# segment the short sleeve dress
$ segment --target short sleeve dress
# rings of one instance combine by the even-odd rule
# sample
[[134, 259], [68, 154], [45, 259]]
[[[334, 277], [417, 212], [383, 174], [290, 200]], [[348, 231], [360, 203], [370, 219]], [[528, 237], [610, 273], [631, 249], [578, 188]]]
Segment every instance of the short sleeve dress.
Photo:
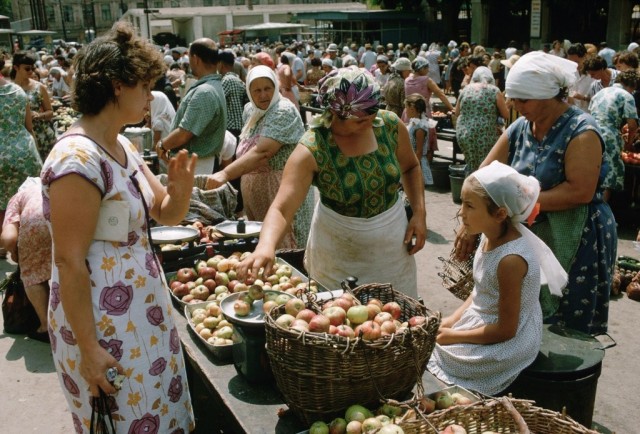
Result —
[[[69, 174], [78, 174], [99, 189], [103, 203], [110, 201], [125, 201], [129, 206], [128, 240], [124, 242], [92, 240], [86, 260], [90, 275], [95, 324], [86, 324], [94, 327], [99, 344], [108, 351], [122, 364], [126, 377], [121, 390], [112, 396], [113, 419], [118, 433], [187, 433], [195, 428], [183, 356], [163, 271], [153, 251], [147, 234], [149, 218], [147, 210], [153, 206], [154, 197], [141, 169], [144, 163], [131, 143], [121, 135], [118, 139], [126, 152], [126, 163], [122, 165], [88, 137], [80, 135], [69, 135], [58, 141], [45, 163], [41, 176], [43, 187], [43, 207], [45, 218], [50, 220], [49, 189], [53, 182]], [[60, 299], [60, 284], [58, 270], [55, 263], [52, 270], [49, 309], [49, 331], [54, 361], [77, 433], [88, 433], [91, 409], [87, 384], [79, 372], [80, 353]]]
[[21, 87], [12, 83], [8, 83], [4, 86], [0, 86], [0, 125], [1, 129], [0, 142], [0, 210], [5, 210], [10, 199], [18, 190], [27, 177], [39, 175], [42, 164], [33, 138], [25, 126], [27, 96]]
[[[33, 128], [36, 139], [36, 144], [39, 152], [42, 159], [46, 159], [56, 140], [56, 134], [51, 121], [43, 119], [33, 120]], [[41, 92], [41, 87], [38, 82], [32, 89], [27, 92], [29, 99], [32, 114], [40, 112], [43, 100]]]
[[429, 137], [431, 132], [426, 117], [420, 118], [411, 118], [408, 124], [408, 128], [411, 144], [414, 151], [417, 149], [416, 134], [417, 130], [423, 130], [425, 133], [425, 137], [423, 145], [423, 154], [419, 156], [423, 177], [424, 185], [434, 185], [433, 177], [427, 157], [427, 153], [429, 144]]
[[436, 345], [426, 368], [441, 380], [453, 384], [488, 395], [494, 395], [504, 390], [513, 382], [520, 372], [535, 360], [539, 351], [542, 337], [542, 313], [539, 302], [540, 280], [540, 266], [532, 248], [523, 237], [504, 244], [490, 251], [483, 251], [485, 240], [484, 235], [474, 258], [473, 273], [475, 285], [471, 295], [473, 301], [453, 326], [454, 330], [472, 330], [498, 321], [499, 295], [499, 287], [497, 273], [498, 264], [506, 255], [518, 255], [528, 263], [528, 270], [521, 287], [521, 302], [518, 327], [515, 337], [503, 342], [485, 345], [466, 343], [447, 345]]

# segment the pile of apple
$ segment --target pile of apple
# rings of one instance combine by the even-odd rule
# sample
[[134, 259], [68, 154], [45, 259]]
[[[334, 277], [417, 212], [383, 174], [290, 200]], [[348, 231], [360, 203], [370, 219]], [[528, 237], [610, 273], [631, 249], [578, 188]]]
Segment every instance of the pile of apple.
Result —
[[179, 269], [174, 280], [170, 284], [170, 288], [174, 296], [185, 303], [195, 303], [204, 301], [221, 300], [230, 294], [236, 292], [248, 291], [250, 285], [258, 285], [266, 289], [270, 289], [296, 295], [300, 290], [317, 292], [317, 286], [315, 282], [307, 283], [302, 281], [302, 277], [292, 275], [293, 269], [288, 265], [275, 263], [271, 273], [266, 280], [248, 278], [243, 281], [237, 280], [236, 265], [247, 256], [250, 252], [234, 252], [228, 258], [218, 254], [206, 260], [201, 260], [196, 263], [194, 268], [190, 267]]
[[398, 303], [392, 301], [385, 304], [376, 298], [369, 299], [366, 305], [362, 305], [354, 296], [348, 293], [343, 293], [342, 295], [325, 303], [320, 313], [306, 307], [304, 302], [299, 299], [291, 299], [285, 303], [285, 313], [276, 318], [276, 324], [283, 328], [306, 332], [326, 333], [349, 338], [359, 337], [368, 341], [373, 341], [383, 337], [402, 333], [409, 327], [421, 326], [427, 319], [423, 316], [415, 316], [404, 322], [399, 321], [402, 313], [401, 307]]
[[309, 430], [309, 434], [366, 434], [370, 433], [383, 434], [404, 434], [403, 429], [394, 423], [394, 418], [402, 414], [402, 409], [385, 404], [378, 411], [379, 415], [375, 415], [368, 409], [360, 405], [352, 405], [346, 410], [344, 418], [336, 418], [328, 424], [322, 421], [313, 422]]
[[426, 414], [430, 414], [436, 410], [441, 410], [446, 409], [455, 405], [468, 405], [472, 403], [472, 400], [468, 397], [458, 392], [451, 393], [448, 391], [441, 391], [432, 396], [436, 399], [432, 399], [428, 397], [422, 397], [419, 402], [418, 406], [421, 411]]
[[224, 317], [221, 309], [217, 301], [210, 301], [205, 307], [194, 309], [191, 313], [191, 322], [196, 333], [208, 343], [217, 346], [231, 345], [233, 343], [231, 339], [233, 332], [233, 326]]
[[268, 313], [273, 307], [283, 305], [292, 300], [297, 300], [301, 303], [305, 304], [300, 298], [292, 298], [291, 294], [274, 291], [265, 291], [263, 286], [254, 283], [254, 284], [250, 286], [247, 292], [241, 294], [234, 303], [233, 307], [235, 315], [239, 317], [247, 316], [251, 311], [253, 303], [258, 300], [263, 300], [263, 304], [262, 306], [264, 313]]

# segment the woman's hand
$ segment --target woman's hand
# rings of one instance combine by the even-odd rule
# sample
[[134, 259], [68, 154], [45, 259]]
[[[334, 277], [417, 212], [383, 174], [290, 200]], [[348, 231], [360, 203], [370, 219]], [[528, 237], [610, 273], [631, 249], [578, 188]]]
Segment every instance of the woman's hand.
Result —
[[237, 275], [239, 280], [243, 281], [249, 276], [255, 279], [259, 278], [258, 274], [261, 268], [263, 269], [262, 277], [265, 278], [269, 275], [275, 262], [275, 252], [262, 249], [258, 246], [255, 250], [236, 266]]
[[217, 188], [227, 183], [228, 179], [224, 171], [223, 170], [209, 176], [208, 175], [205, 187], [206, 190], [212, 190]]
[[117, 392], [114, 386], [106, 379], [106, 372], [109, 368], [116, 367], [120, 375], [124, 373], [123, 368], [117, 360], [96, 342], [96, 345], [81, 352], [79, 371], [82, 377], [86, 380], [89, 385], [89, 389], [90, 395], [95, 397], [99, 396], [99, 388], [103, 390], [106, 394], [113, 394]]
[[167, 175], [168, 174], [167, 192], [172, 198], [177, 199], [183, 198], [191, 196], [194, 180], [197, 155], [193, 154], [189, 158], [188, 151], [182, 150], [169, 160]]
[[466, 230], [463, 226], [459, 228], [456, 234], [456, 238], [454, 242], [455, 254], [455, 259], [459, 261], [465, 261], [469, 259], [470, 255], [472, 255], [476, 248], [479, 235], [467, 234]]
[[424, 216], [414, 215], [409, 222], [405, 235], [404, 243], [407, 245], [409, 255], [413, 255], [423, 249], [426, 241], [427, 228], [426, 225], [426, 220]]

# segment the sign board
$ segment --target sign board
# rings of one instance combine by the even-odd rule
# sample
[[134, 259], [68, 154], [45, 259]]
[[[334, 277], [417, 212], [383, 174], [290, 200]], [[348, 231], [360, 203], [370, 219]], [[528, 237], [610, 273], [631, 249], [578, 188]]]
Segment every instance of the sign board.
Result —
[[541, 10], [542, 6], [541, 4], [541, 0], [531, 0], [530, 31], [530, 38], [540, 38], [541, 28]]

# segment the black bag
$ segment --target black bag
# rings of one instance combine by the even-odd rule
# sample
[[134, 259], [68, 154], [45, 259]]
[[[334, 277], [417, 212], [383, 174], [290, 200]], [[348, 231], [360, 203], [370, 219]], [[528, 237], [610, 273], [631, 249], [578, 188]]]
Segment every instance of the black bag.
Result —
[[100, 397], [91, 397], [92, 411], [90, 425], [90, 434], [115, 434], [116, 432], [111, 412], [115, 410], [114, 398], [106, 395], [101, 389], [99, 389]]
[[28, 299], [20, 276], [19, 268], [9, 275], [5, 280], [0, 283], [0, 292], [4, 292], [2, 304], [2, 311], [5, 333], [14, 334], [26, 334], [36, 330], [40, 323], [35, 311], [31, 303]]

